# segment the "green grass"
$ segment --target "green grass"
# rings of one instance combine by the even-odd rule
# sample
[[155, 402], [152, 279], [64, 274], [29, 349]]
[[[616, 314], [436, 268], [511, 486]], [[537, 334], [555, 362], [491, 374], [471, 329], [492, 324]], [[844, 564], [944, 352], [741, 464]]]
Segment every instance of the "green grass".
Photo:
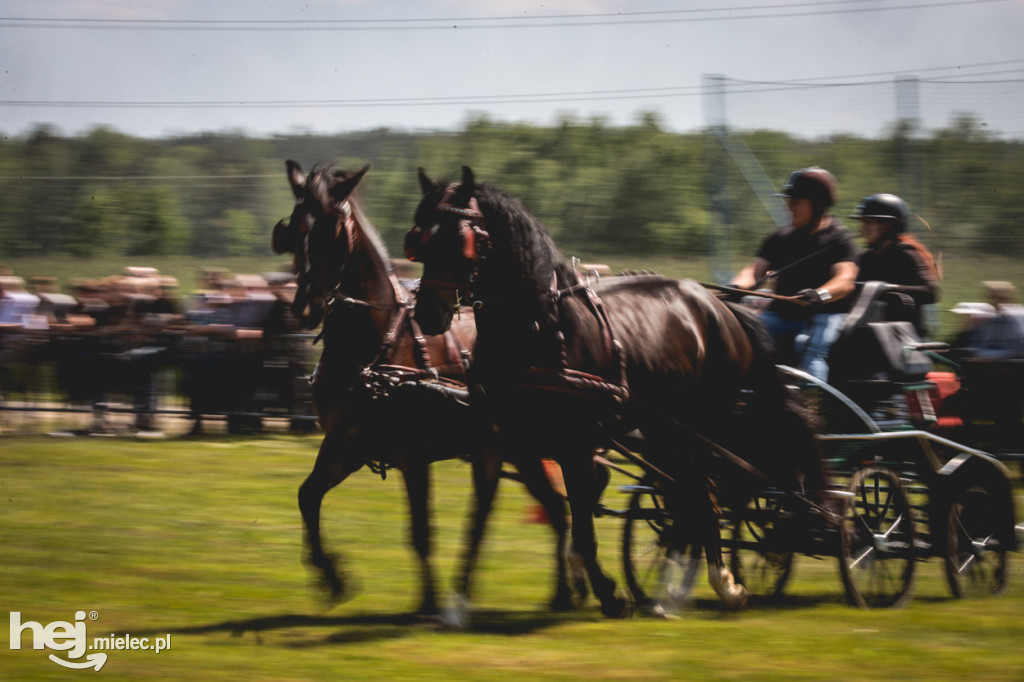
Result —
[[[322, 605], [300, 560], [302, 545], [295, 490], [312, 465], [318, 439], [274, 436], [259, 438], [140, 442], [123, 439], [0, 438], [0, 610], [22, 612], [22, 621], [71, 621], [76, 610], [97, 611], [98, 620], [88, 622], [89, 638], [111, 634], [154, 637], [172, 634], [171, 651], [112, 651], [99, 675], [109, 679], [279, 680], [652, 680], [711, 679], [732, 680], [1023, 679], [1024, 571], [1014, 555], [1010, 589], [1000, 597], [968, 601], [952, 601], [935, 558], [919, 563], [915, 600], [903, 610], [860, 611], [844, 605], [836, 562], [800, 557], [787, 600], [734, 613], [720, 609], [703, 580], [697, 602], [677, 620], [603, 619], [592, 600], [580, 612], [556, 616], [545, 608], [552, 581], [551, 539], [547, 527], [526, 522], [531, 502], [516, 484], [503, 484], [478, 579], [477, 609], [472, 632], [451, 632], [412, 622], [407, 615], [417, 603], [417, 572], [406, 538], [406, 507], [399, 474], [393, 472], [385, 481], [363, 470], [325, 498], [324, 524], [330, 548], [344, 551], [347, 565], [360, 588], [354, 599], [328, 610]], [[469, 497], [469, 468], [453, 461], [434, 466], [438, 573], [446, 582], [453, 572]], [[71, 679], [94, 673], [61, 669], [41, 651], [8, 649], [8, 629], [0, 625], [0, 668], [10, 680]], [[597, 520], [606, 569], [618, 577], [619, 522], [610, 518]]]

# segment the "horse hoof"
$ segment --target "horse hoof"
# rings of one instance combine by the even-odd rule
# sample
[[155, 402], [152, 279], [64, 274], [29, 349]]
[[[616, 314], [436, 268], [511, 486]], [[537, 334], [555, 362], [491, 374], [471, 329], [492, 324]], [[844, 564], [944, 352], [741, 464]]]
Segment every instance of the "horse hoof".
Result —
[[450, 629], [459, 630], [468, 630], [470, 627], [470, 611], [472, 606], [467, 596], [462, 594], [456, 594], [451, 596], [446, 605], [441, 611], [439, 615], [439, 619], [442, 625]]
[[341, 583], [336, 583], [328, 582], [321, 587], [328, 607], [334, 607], [348, 600], [349, 598], [348, 592]]
[[321, 575], [319, 581], [317, 581], [318, 590], [325, 604], [326, 608], [332, 608], [348, 601], [355, 595], [356, 591], [344, 578], [334, 573]]
[[586, 600], [587, 594], [586, 590], [574, 590], [568, 587], [564, 586], [557, 590], [549, 605], [550, 609], [555, 612], [566, 612], [578, 609]]
[[744, 585], [734, 584], [727, 592], [720, 595], [721, 602], [728, 608], [734, 610], [740, 610], [745, 608], [749, 603], [751, 594]]
[[550, 610], [557, 613], [563, 613], [575, 610], [578, 606], [570, 594], [559, 594], [552, 599], [549, 605]]
[[676, 609], [672, 608], [666, 608], [662, 603], [652, 603], [641, 609], [644, 616], [654, 619], [663, 620], [676, 620], [680, 618]]
[[632, 605], [630, 601], [619, 597], [615, 597], [602, 603], [601, 611], [604, 616], [611, 618], [629, 618], [632, 614]]
[[729, 609], [741, 609], [747, 606], [750, 599], [750, 592], [746, 587], [735, 582], [733, 575], [727, 569], [722, 568], [717, 571], [709, 567], [708, 579], [711, 585], [722, 603]]

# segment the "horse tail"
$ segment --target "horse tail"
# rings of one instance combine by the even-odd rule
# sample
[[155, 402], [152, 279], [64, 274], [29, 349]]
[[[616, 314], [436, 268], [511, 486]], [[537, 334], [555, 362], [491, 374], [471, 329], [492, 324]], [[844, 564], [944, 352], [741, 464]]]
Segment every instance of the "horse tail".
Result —
[[[783, 379], [776, 366], [776, 351], [773, 339], [755, 311], [739, 303], [725, 302], [750, 341], [753, 352], [752, 364], [747, 376], [746, 387], [750, 392], [747, 405], [756, 426], [748, 431], [757, 442], [751, 444], [751, 457], [760, 461], [768, 475], [783, 477], [779, 483], [788, 478], [802, 474], [803, 485], [810, 493], [825, 489], [826, 478], [822, 457], [815, 434], [817, 420]], [[765, 448], [764, 443], [771, 443], [771, 447]]]

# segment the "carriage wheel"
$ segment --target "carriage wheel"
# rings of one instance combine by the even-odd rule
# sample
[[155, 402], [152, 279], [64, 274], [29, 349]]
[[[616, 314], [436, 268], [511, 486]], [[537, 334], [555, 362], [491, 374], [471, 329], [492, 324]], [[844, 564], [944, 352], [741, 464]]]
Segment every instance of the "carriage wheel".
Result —
[[992, 595], [1001, 592], [1006, 585], [1007, 547], [998, 539], [997, 530], [1005, 521], [1001, 505], [989, 489], [980, 483], [968, 486], [955, 497], [949, 511], [947, 531], [946, 573], [953, 595], [958, 598]]
[[632, 494], [623, 532], [622, 553], [625, 578], [638, 609], [660, 614], [676, 610], [690, 598], [701, 559], [700, 547], [683, 545], [672, 539], [675, 535], [673, 520], [665, 506], [664, 499], [658, 487], [646, 478]]
[[852, 495], [844, 504], [844, 516], [840, 536], [840, 570], [849, 600], [861, 608], [899, 606], [910, 596], [915, 565], [914, 539], [915, 535], [912, 513], [903, 484], [896, 473], [883, 467], [868, 467], [855, 472], [848, 487]]
[[743, 517], [731, 522], [731, 538], [730, 568], [737, 582], [745, 586], [754, 598], [776, 597], [781, 595], [790, 576], [793, 563], [793, 540], [779, 524], [783, 514], [779, 497], [755, 495], [747, 504]]

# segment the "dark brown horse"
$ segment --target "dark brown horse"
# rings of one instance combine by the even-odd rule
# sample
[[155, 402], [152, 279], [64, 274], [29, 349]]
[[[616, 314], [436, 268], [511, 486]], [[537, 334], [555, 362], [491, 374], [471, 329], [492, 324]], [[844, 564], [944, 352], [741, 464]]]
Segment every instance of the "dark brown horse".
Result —
[[530, 458], [550, 457], [561, 464], [571, 510], [573, 545], [585, 563], [592, 588], [607, 616], [626, 613], [626, 604], [597, 562], [593, 512], [600, 484], [592, 462], [591, 450], [607, 443], [608, 438], [638, 427], [647, 439], [645, 457], [671, 480], [670, 508], [692, 544], [705, 546], [710, 584], [727, 605], [743, 606], [749, 594], [736, 582], [722, 561], [716, 505], [707, 483], [710, 455], [708, 441], [727, 440], [740, 388], [753, 388], [750, 409], [760, 415], [760, 441], [776, 479], [787, 476], [796, 490], [799, 469], [803, 467], [808, 486], [821, 489], [821, 469], [811, 429], [791, 403], [774, 367], [770, 342], [755, 316], [723, 303], [698, 283], [651, 275], [605, 278], [597, 284], [585, 281], [559, 253], [545, 228], [518, 200], [489, 185], [476, 183], [471, 170], [464, 166], [460, 183], [433, 182], [420, 170], [423, 197], [415, 215], [415, 226], [406, 236], [406, 254], [426, 266], [416, 302], [416, 317], [426, 333], [440, 333], [451, 325], [456, 300], [475, 300], [478, 335], [470, 381], [483, 412], [502, 436], [503, 454], [518, 464]]
[[[305, 525], [310, 560], [336, 601], [347, 595], [347, 584], [334, 559], [323, 550], [319, 516], [323, 495], [366, 464], [383, 474], [391, 466], [402, 472], [409, 500], [412, 542], [419, 557], [422, 580], [421, 615], [437, 613], [435, 580], [430, 558], [429, 463], [462, 456], [473, 460], [474, 488], [481, 513], [469, 531], [457, 591], [468, 595], [469, 580], [500, 473], [501, 460], [485, 447], [489, 433], [474, 431], [466, 411], [464, 379], [476, 333], [471, 310], [466, 310], [445, 334], [424, 337], [412, 317], [411, 293], [397, 277], [384, 245], [352, 196], [368, 167], [354, 174], [321, 165], [306, 176], [298, 163], [287, 161], [287, 175], [296, 200], [292, 215], [273, 228], [274, 251], [294, 253], [298, 285], [292, 311], [310, 328], [322, 323], [323, 352], [313, 378], [313, 400], [325, 434], [315, 465], [299, 491], [299, 505]], [[559, 540], [558, 581], [553, 606], [566, 609], [573, 603], [563, 556], [567, 533], [565, 504], [538, 464], [520, 469], [520, 477], [545, 509]]]

